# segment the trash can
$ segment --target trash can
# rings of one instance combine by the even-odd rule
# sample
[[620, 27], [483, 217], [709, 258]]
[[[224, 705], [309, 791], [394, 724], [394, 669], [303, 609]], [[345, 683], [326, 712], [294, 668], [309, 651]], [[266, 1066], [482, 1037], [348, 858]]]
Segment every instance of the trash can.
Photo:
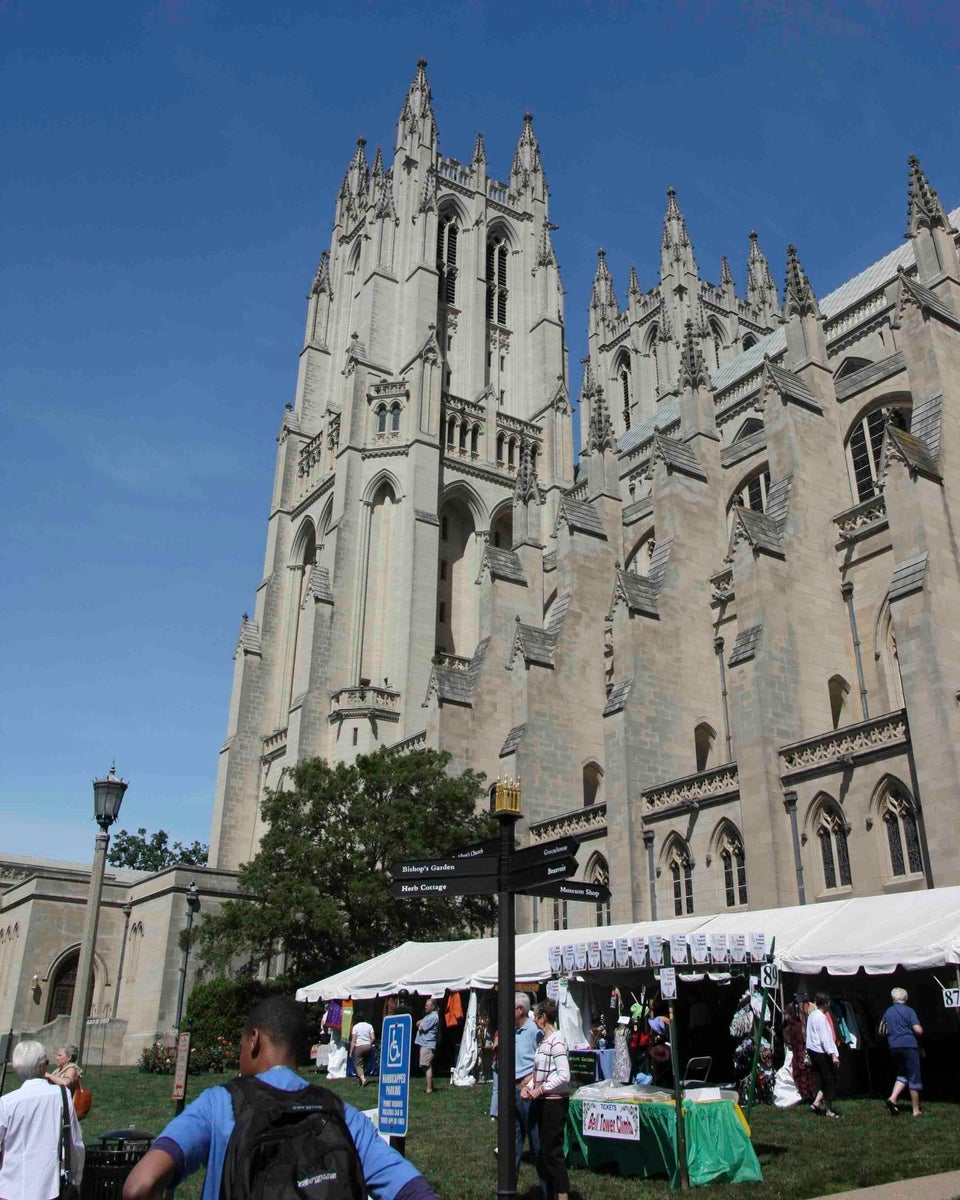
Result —
[[153, 1134], [133, 1129], [122, 1129], [100, 1135], [100, 1145], [85, 1145], [85, 1162], [80, 1193], [81, 1200], [121, 1200], [123, 1184], [133, 1167], [145, 1154], [154, 1140]]

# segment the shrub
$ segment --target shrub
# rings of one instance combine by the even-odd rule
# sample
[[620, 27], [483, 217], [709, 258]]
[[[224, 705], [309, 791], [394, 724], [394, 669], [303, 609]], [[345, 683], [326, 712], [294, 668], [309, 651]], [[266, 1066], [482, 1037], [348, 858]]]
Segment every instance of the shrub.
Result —
[[141, 1053], [138, 1060], [138, 1069], [142, 1072], [158, 1074], [172, 1074], [175, 1068], [176, 1056], [176, 1047], [167, 1045], [162, 1040], [157, 1040], [154, 1044], [144, 1049]]

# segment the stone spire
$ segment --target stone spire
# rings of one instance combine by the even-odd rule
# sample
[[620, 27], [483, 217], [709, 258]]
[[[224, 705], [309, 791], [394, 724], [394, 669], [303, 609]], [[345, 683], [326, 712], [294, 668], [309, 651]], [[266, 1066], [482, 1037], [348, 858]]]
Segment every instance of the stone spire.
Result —
[[598, 259], [591, 296], [591, 329], [595, 329], [599, 326], [605, 325], [617, 316], [618, 309], [612, 277], [606, 263], [606, 251], [601, 247], [597, 252]]
[[369, 172], [365, 153], [366, 139], [360, 136], [357, 140], [357, 147], [347, 171], [347, 184], [350, 194], [356, 199], [365, 198], [369, 184]]
[[330, 294], [329, 252], [323, 250], [311, 288], [311, 295]]
[[607, 405], [603, 389], [599, 387], [594, 387], [591, 407], [587, 448], [588, 453], [602, 453], [606, 451], [616, 452], [617, 447], [616, 438]]
[[476, 165], [481, 163], [485, 165], [487, 161], [484, 143], [484, 137], [482, 132], [478, 132], [476, 136], [475, 146], [472, 159], [472, 163]]
[[544, 498], [540, 485], [536, 465], [532, 451], [531, 443], [524, 442], [521, 449], [520, 460], [514, 490], [514, 502], [523, 504], [532, 503], [543, 504]]
[[435, 149], [437, 134], [435, 119], [432, 107], [432, 97], [426, 73], [427, 61], [420, 59], [413, 79], [404, 102], [398, 122], [398, 146], [402, 146], [412, 152], [420, 145]]
[[733, 286], [733, 278], [731, 269], [726, 255], [721, 255], [720, 287]]
[[535, 263], [536, 269], [545, 266], [556, 266], [557, 262], [550, 235], [551, 224], [545, 220], [542, 224]]
[[510, 180], [511, 191], [518, 193], [531, 189], [537, 195], [543, 195], [544, 183], [539, 146], [533, 128], [531, 112], [524, 114], [524, 123], [514, 156]]
[[679, 389], [684, 390], [710, 386], [710, 376], [700, 346], [700, 338], [695, 331], [693, 321], [688, 318], [685, 323], [685, 328], [680, 360]]
[[802, 317], [810, 316], [821, 317], [816, 297], [799, 261], [796, 248], [792, 243], [787, 249], [787, 260], [783, 319], [786, 320], [795, 315]]
[[635, 266], [631, 265], [628, 288], [628, 295], [631, 297], [639, 297], [641, 293], [637, 272]]
[[768, 262], [759, 245], [757, 232], [753, 229], [750, 233], [750, 247], [748, 262], [747, 302], [754, 310], [760, 323], [772, 325], [779, 319], [780, 313], [779, 297]]
[[682, 277], [686, 273], [698, 275], [698, 269], [684, 218], [677, 202], [675, 190], [671, 187], [667, 190], [668, 202], [663, 227], [661, 246], [661, 279], [670, 275]]
[[909, 160], [908, 224], [905, 236], [913, 242], [920, 281], [925, 284], [934, 283], [944, 275], [957, 279], [957, 261], [953, 239], [957, 231], [951, 227], [949, 218], [936, 192], [925, 175], [916, 156], [911, 156]]

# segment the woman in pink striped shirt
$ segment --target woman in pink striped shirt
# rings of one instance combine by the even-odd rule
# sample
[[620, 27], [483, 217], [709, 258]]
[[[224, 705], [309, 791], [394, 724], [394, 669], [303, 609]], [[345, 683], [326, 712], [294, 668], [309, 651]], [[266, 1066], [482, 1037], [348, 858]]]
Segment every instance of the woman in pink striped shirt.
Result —
[[521, 1084], [521, 1098], [532, 1100], [531, 1120], [539, 1129], [540, 1150], [537, 1169], [544, 1200], [568, 1200], [569, 1179], [564, 1156], [564, 1132], [569, 1104], [570, 1074], [567, 1043], [557, 1029], [558, 1008], [555, 1002], [548, 999], [536, 1004], [533, 1014], [534, 1020], [543, 1037], [537, 1049], [532, 1073]]

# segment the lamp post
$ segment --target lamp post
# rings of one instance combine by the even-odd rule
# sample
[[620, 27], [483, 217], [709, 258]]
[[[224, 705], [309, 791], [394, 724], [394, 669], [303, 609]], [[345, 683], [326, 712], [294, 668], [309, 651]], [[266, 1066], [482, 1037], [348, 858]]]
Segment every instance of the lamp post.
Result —
[[94, 797], [94, 815], [100, 830], [97, 835], [85, 916], [77, 978], [80, 997], [75, 996], [71, 1019], [70, 1039], [78, 1048], [78, 1061], [83, 1061], [83, 1056], [87, 1016], [91, 1001], [93, 981], [93, 964], [99, 917], [99, 912], [109, 835], [108, 830], [117, 818], [128, 783], [115, 775], [115, 764], [111, 764], [107, 776], [93, 781]]
[[180, 1031], [184, 999], [185, 987], [190, 948], [190, 940], [194, 916], [200, 910], [201, 904], [199, 894], [195, 882], [191, 881], [186, 895], [187, 907], [186, 934], [184, 941], [180, 971], [180, 976], [178, 998], [176, 1014], [176, 1030]]

